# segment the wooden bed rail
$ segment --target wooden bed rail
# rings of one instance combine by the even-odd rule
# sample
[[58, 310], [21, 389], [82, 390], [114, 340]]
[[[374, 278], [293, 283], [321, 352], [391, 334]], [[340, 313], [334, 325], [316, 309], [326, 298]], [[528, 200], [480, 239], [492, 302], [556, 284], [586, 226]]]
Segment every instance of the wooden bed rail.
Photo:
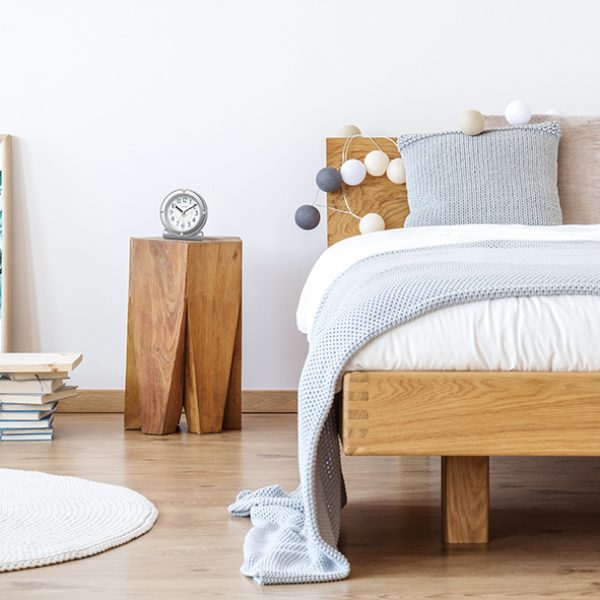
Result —
[[600, 456], [600, 372], [502, 372], [418, 371], [404, 372], [370, 371], [346, 373], [343, 383], [342, 437], [344, 452], [349, 455], [428, 455], [451, 456]]

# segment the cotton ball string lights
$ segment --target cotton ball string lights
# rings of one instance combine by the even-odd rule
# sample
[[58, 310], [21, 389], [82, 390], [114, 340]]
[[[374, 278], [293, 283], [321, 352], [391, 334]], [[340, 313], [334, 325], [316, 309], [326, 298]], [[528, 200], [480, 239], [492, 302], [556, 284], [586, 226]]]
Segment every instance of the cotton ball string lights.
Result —
[[479, 135], [484, 129], [484, 118], [480, 111], [472, 109], [463, 112], [460, 116], [459, 121], [459, 128], [462, 133], [471, 136]]
[[313, 205], [302, 205], [296, 210], [295, 217], [295, 221], [298, 227], [305, 230], [311, 230], [317, 227], [320, 222], [320, 211]]
[[406, 180], [404, 163], [402, 159], [398, 157], [391, 160], [387, 168], [387, 176], [389, 180], [393, 183], [398, 184], [403, 184]]
[[338, 131], [337, 136], [340, 137], [350, 137], [354, 136], [361, 135], [361, 130], [357, 126], [350, 124], [346, 124], [341, 127]]
[[317, 187], [322, 191], [329, 193], [339, 190], [342, 184], [342, 177], [339, 170], [331, 167], [324, 167], [317, 172], [316, 179]]
[[551, 108], [547, 110], [546, 110], [544, 114], [546, 115], [553, 116], [561, 116], [564, 114], [562, 110], [557, 108]]
[[526, 124], [530, 121], [532, 113], [530, 107], [525, 102], [518, 100], [514, 100], [508, 104], [505, 110], [505, 117], [509, 124], [514, 125], [522, 125]]
[[367, 173], [372, 176], [379, 177], [386, 173], [390, 160], [386, 153], [381, 150], [372, 150], [364, 157], [364, 163]]
[[[341, 167], [337, 168], [326, 166], [318, 171], [315, 178], [317, 189], [313, 203], [300, 206], [295, 213], [295, 224], [303, 230], [311, 230], [316, 228], [321, 220], [320, 208], [346, 215], [357, 220], [359, 230], [361, 234], [385, 230], [385, 222], [381, 215], [374, 213], [362, 215], [353, 211], [350, 200], [352, 187], [358, 186], [365, 180], [367, 173], [374, 177], [380, 177], [387, 174], [391, 183], [403, 183], [405, 179], [404, 164], [401, 158], [391, 160], [375, 138], [364, 136], [356, 126], [346, 125], [339, 132], [339, 137], [345, 137], [341, 154]], [[363, 160], [349, 157], [351, 143], [359, 138], [355, 143], [364, 146], [367, 139], [377, 148], [369, 151]], [[331, 203], [319, 205], [319, 195], [322, 192], [333, 194]], [[390, 142], [395, 145], [395, 140], [391, 138], [381, 138]]]
[[355, 159], [346, 160], [341, 166], [340, 172], [343, 182], [351, 186], [355, 186], [361, 184], [364, 180], [366, 176], [366, 167], [362, 161]]
[[368, 213], [360, 219], [359, 224], [359, 230], [361, 234], [371, 233], [372, 232], [381, 231], [385, 229], [385, 221], [379, 214], [375, 213]]

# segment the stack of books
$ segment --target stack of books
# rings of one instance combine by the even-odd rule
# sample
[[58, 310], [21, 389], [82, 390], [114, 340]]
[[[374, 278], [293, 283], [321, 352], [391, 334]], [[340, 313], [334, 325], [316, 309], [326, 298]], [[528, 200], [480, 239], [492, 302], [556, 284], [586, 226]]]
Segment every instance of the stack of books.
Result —
[[81, 361], [81, 354], [44, 354], [0, 353], [0, 441], [44, 441], [53, 439], [54, 414], [60, 401], [76, 395], [76, 386], [65, 385], [72, 371]]

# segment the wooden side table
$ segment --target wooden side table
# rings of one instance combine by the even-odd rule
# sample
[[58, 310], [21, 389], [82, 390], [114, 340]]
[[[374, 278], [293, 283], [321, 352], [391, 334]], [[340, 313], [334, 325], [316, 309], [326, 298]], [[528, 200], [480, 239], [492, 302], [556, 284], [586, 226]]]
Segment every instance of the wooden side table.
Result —
[[132, 238], [130, 244], [130, 263], [125, 418], [125, 429], [138, 429], [147, 434], [167, 434], [176, 431], [184, 405], [189, 432], [204, 433], [241, 428], [241, 307], [242, 241], [237, 237], [219, 237], [196, 241], [175, 241], [158, 238]]

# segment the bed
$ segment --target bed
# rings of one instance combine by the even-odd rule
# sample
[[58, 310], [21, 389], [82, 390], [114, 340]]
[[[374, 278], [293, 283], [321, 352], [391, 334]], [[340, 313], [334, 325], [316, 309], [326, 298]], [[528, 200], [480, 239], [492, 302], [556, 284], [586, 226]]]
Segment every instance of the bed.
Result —
[[[347, 455], [441, 455], [443, 540], [451, 545], [489, 542], [489, 456], [600, 456], [600, 250], [600, 119], [581, 119], [561, 138], [561, 124], [555, 120], [514, 127], [490, 128], [473, 137], [455, 131], [403, 135], [398, 138], [365, 138], [327, 139], [327, 164], [337, 168], [348, 158], [362, 158], [377, 145], [392, 158], [401, 151], [410, 189], [410, 215], [406, 188], [383, 177], [367, 177], [360, 185], [328, 195], [328, 248], [315, 264], [302, 292], [297, 315], [299, 328], [309, 336], [310, 344], [298, 386], [298, 446], [299, 488], [289, 493], [276, 484], [240, 492], [228, 511], [236, 517], [249, 517], [253, 527], [246, 536], [242, 573], [262, 584], [307, 583], [344, 579], [352, 567], [338, 546], [342, 509], [347, 500], [339, 448]], [[357, 216], [373, 212], [383, 216], [387, 229], [359, 236]], [[569, 164], [559, 147], [573, 143], [572, 168], [561, 175], [561, 165]], [[355, 214], [348, 214], [346, 198]]]
[[[522, 364], [515, 358], [481, 361], [468, 355], [458, 359], [460, 366], [441, 364], [444, 352], [438, 353], [438, 364], [387, 364], [381, 369], [373, 369], [395, 344], [388, 333], [386, 341], [376, 340], [370, 345], [380, 343], [379, 349], [366, 348], [354, 358], [343, 378], [342, 386], [337, 395], [340, 437], [345, 455], [436, 455], [442, 457], [442, 498], [443, 540], [447, 543], [487, 543], [489, 538], [489, 456], [600, 456], [600, 351], [591, 334], [583, 337], [581, 345], [563, 361], [535, 342], [525, 353], [521, 347], [512, 352], [514, 356], [530, 356]], [[381, 177], [369, 179], [351, 193], [352, 210], [360, 215], [375, 211], [384, 217], [387, 230], [402, 227], [408, 212], [406, 189]], [[556, 324], [553, 340], [563, 343], [570, 331], [579, 339], [581, 332], [600, 333], [600, 302], [598, 298], [572, 297], [564, 300], [563, 313], [588, 317], [587, 321], [575, 318], [565, 325]], [[328, 246], [357, 235], [357, 220], [342, 212], [328, 211]], [[557, 304], [543, 306], [544, 302], [533, 298], [521, 308], [522, 322], [547, 322], [543, 316], [556, 311]], [[438, 329], [446, 332], [445, 347], [460, 333], [456, 317], [437, 314], [438, 324], [430, 324], [429, 337]], [[327, 142], [327, 165], [339, 167], [345, 142], [343, 138], [329, 138]], [[356, 138], [350, 147], [348, 157], [363, 158], [374, 146], [368, 138]], [[465, 317], [470, 332], [482, 322], [486, 309], [484, 305]], [[399, 156], [393, 138], [375, 138], [375, 142], [391, 157]], [[343, 197], [338, 192], [328, 194], [328, 207], [344, 209]], [[299, 325], [310, 320], [310, 300], [299, 306]], [[535, 328], [516, 331], [515, 336], [523, 341]], [[503, 327], [496, 319], [488, 318], [488, 327]], [[387, 231], [366, 236], [391, 236], [394, 232]], [[581, 326], [580, 331], [572, 332], [574, 326]]]

